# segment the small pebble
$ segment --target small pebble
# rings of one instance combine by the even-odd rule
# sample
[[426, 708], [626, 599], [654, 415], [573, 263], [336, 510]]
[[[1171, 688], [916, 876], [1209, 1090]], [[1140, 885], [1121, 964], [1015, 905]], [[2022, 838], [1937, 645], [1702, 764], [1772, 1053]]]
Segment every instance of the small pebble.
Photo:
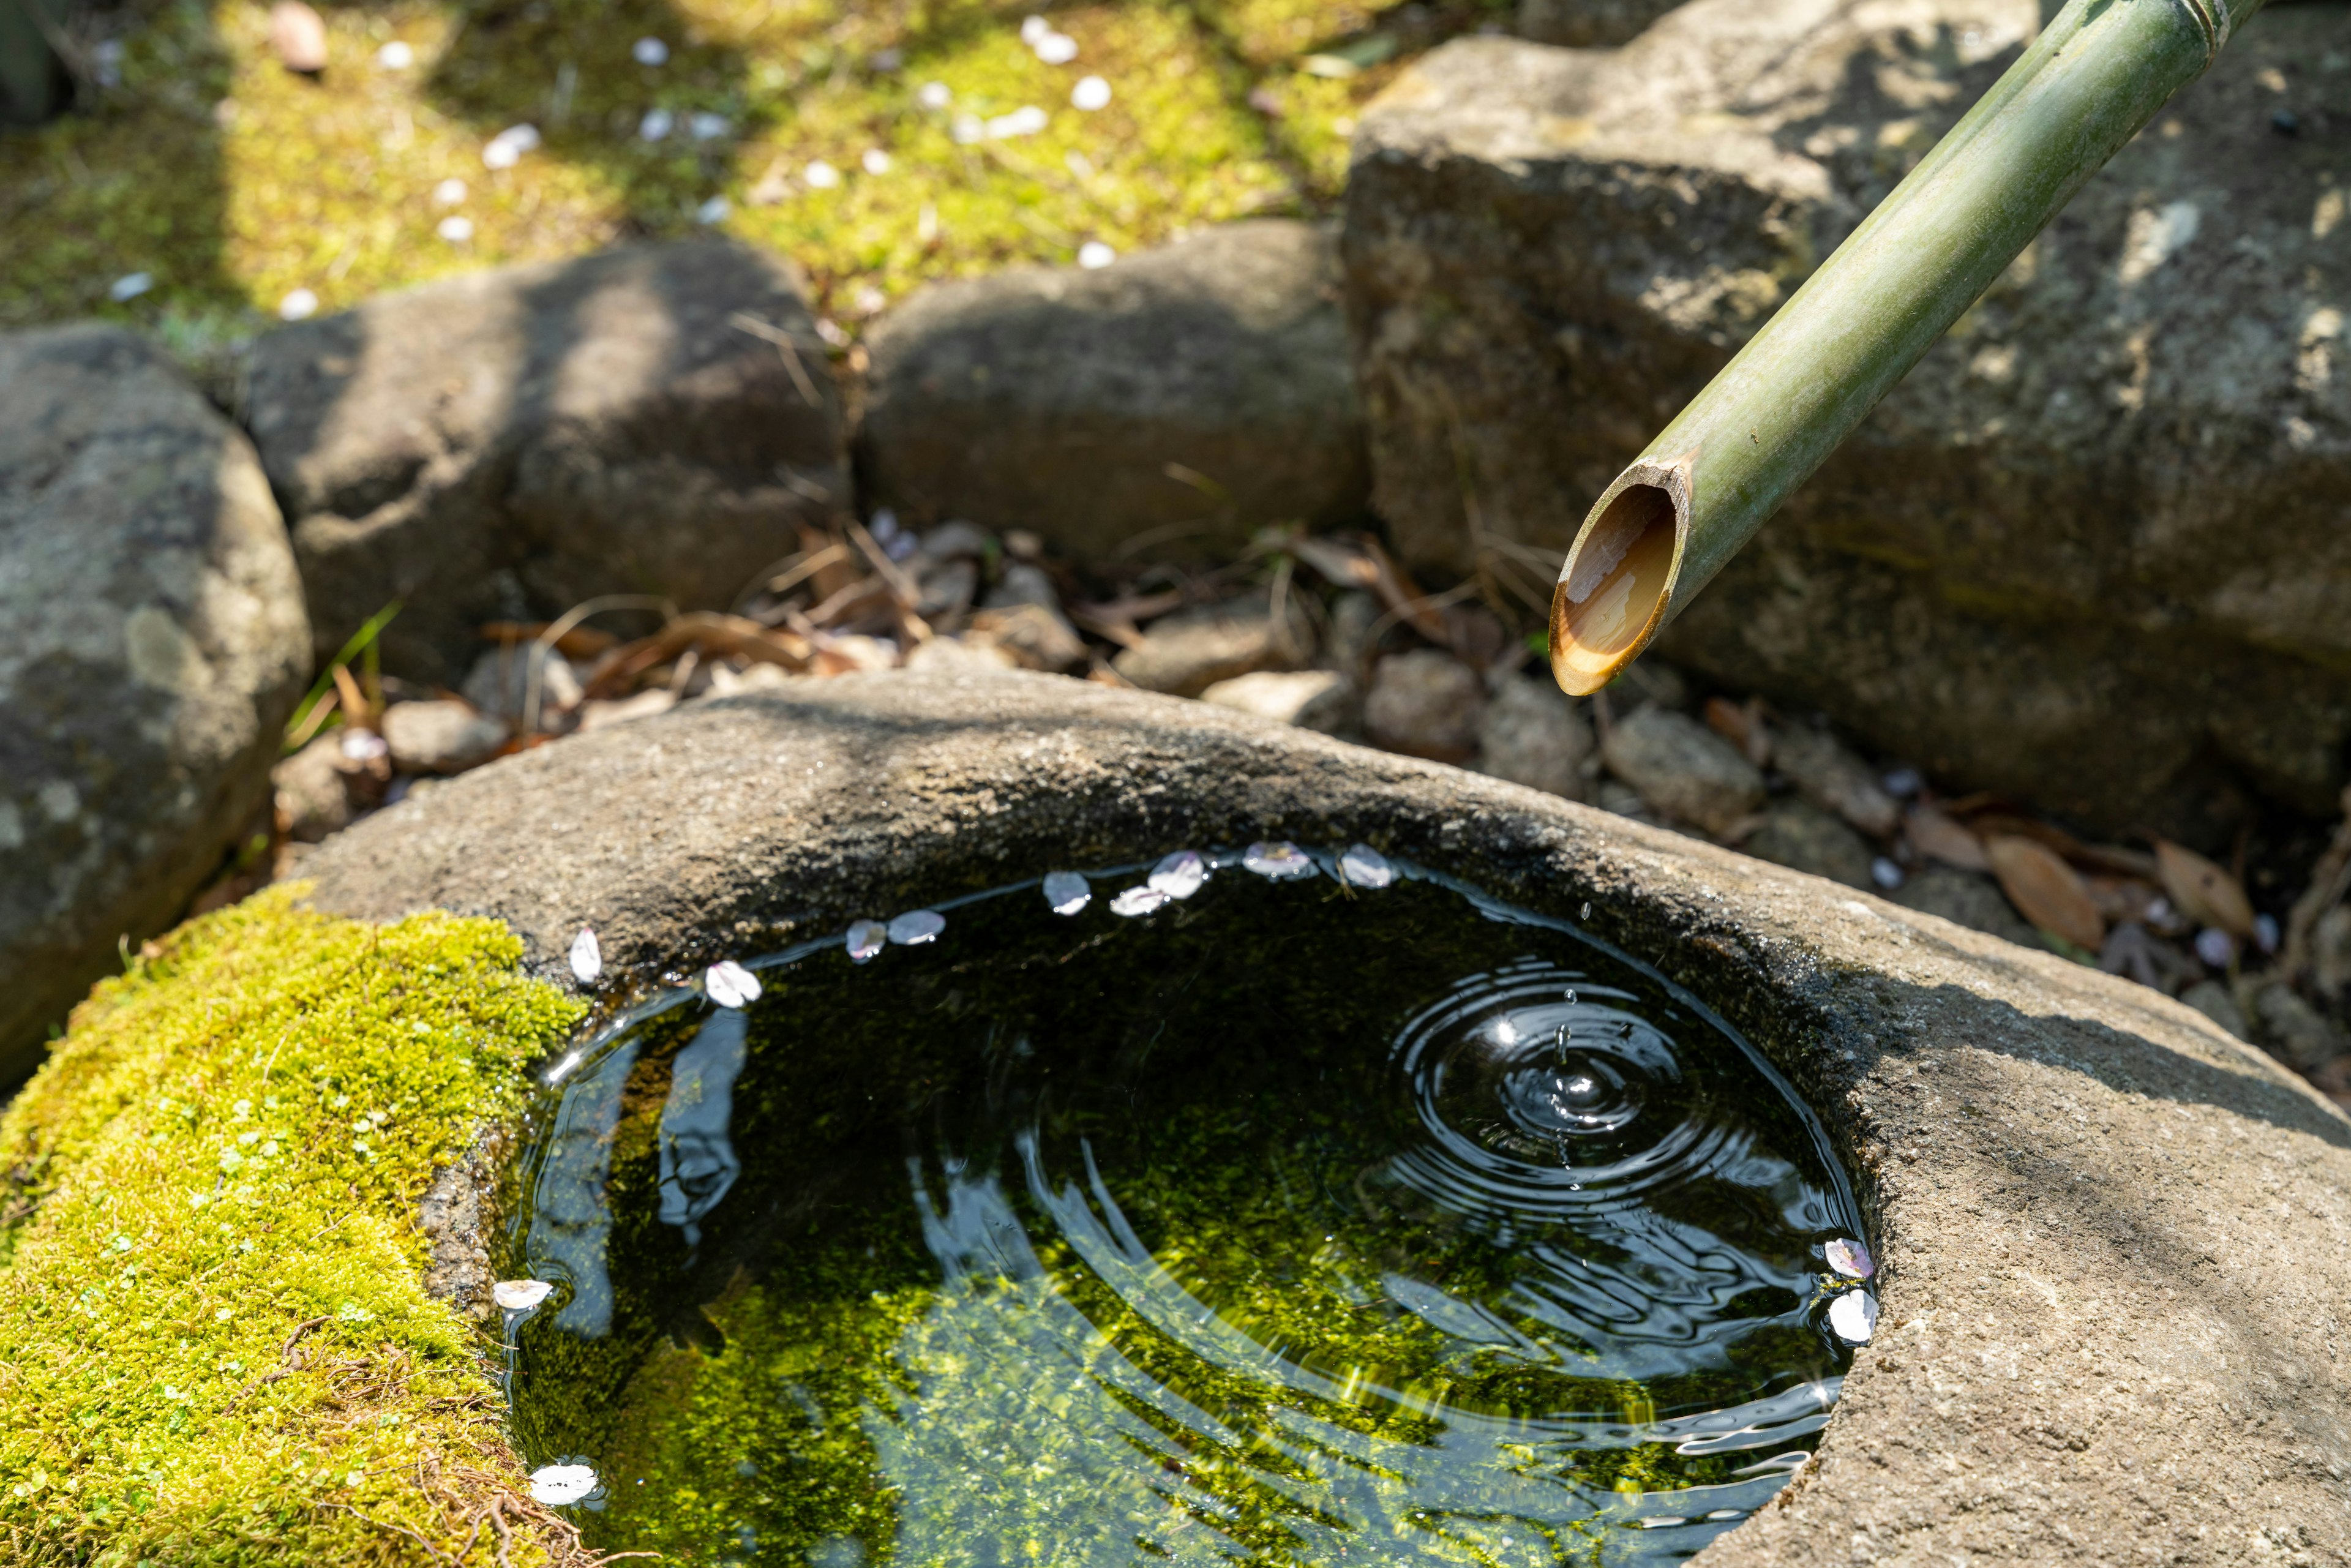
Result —
[[1380, 852], [1366, 844], [1356, 843], [1340, 857], [1339, 869], [1342, 879], [1347, 884], [1369, 890], [1382, 889], [1390, 885], [1395, 877], [1393, 866]]
[[568, 951], [569, 966], [576, 978], [583, 983], [591, 982], [600, 977], [602, 966], [600, 942], [590, 927], [582, 926]]
[[892, 160], [889, 153], [878, 148], [865, 150], [861, 158], [861, 165], [868, 174], [879, 176], [889, 172], [892, 166]]
[[539, 1305], [555, 1289], [549, 1282], [534, 1280], [499, 1281], [494, 1284], [492, 1292], [495, 1302], [502, 1309], [512, 1312], [526, 1311]]
[[1066, 916], [1078, 915], [1091, 902], [1092, 893], [1086, 879], [1078, 873], [1054, 872], [1043, 878], [1042, 892], [1050, 906], [1055, 914]]
[[1090, 75], [1080, 79], [1073, 87], [1071, 97], [1071, 106], [1082, 111], [1095, 111], [1108, 106], [1113, 95], [1110, 84], [1101, 76]]
[[802, 173], [803, 182], [814, 189], [831, 189], [838, 187], [841, 182], [840, 172], [833, 165], [822, 160], [815, 160], [807, 164]]
[[741, 1008], [761, 996], [762, 986], [757, 977], [735, 961], [726, 960], [708, 967], [705, 977], [705, 988], [711, 1000], [723, 1007]]
[[1108, 906], [1114, 915], [1132, 917], [1151, 914], [1172, 901], [1170, 894], [1155, 887], [1145, 885], [1128, 889], [1117, 895]]
[[1109, 267], [1116, 258], [1116, 252], [1110, 245], [1094, 239], [1082, 245], [1077, 253], [1077, 264], [1084, 269], [1099, 269]]
[[386, 70], [400, 71], [412, 68], [416, 60], [413, 47], [404, 41], [394, 40], [385, 44], [379, 49], [375, 57], [379, 67]]
[[645, 37], [638, 39], [632, 47], [632, 57], [641, 65], [651, 68], [657, 68], [666, 63], [670, 55], [669, 47], [664, 40], [653, 37]]
[[318, 296], [310, 288], [299, 287], [289, 292], [280, 301], [278, 311], [281, 320], [295, 321], [306, 319], [316, 314], [319, 305]]
[[639, 121], [638, 134], [641, 139], [649, 141], [660, 141], [669, 135], [674, 124], [674, 116], [665, 109], [655, 108], [647, 111]]
[[442, 219], [436, 226], [436, 232], [441, 238], [451, 243], [463, 243], [472, 240], [475, 226], [471, 219], [462, 215], [451, 215]]
[[1865, 1344], [1872, 1338], [1879, 1313], [1878, 1304], [1874, 1297], [1865, 1291], [1849, 1291], [1836, 1296], [1831, 1302], [1828, 1316], [1831, 1329], [1848, 1344]]
[[1208, 870], [1205, 861], [1196, 852], [1186, 850], [1171, 853], [1159, 862], [1147, 879], [1148, 886], [1176, 899], [1187, 899], [1198, 892], [1207, 880]]
[[863, 918], [852, 924], [846, 935], [845, 946], [852, 963], [864, 964], [882, 952], [888, 940], [887, 928], [880, 922]]
[[560, 1507], [578, 1502], [597, 1489], [597, 1479], [593, 1468], [584, 1465], [549, 1465], [537, 1469], [528, 1477], [532, 1499], [543, 1506]]
[[469, 187], [464, 180], [452, 177], [439, 182], [433, 190], [432, 200], [437, 206], [451, 206], [464, 203], [469, 193]]
[[905, 913], [893, 919], [886, 929], [889, 941], [901, 946], [915, 946], [926, 944], [935, 939], [945, 927], [946, 918], [935, 911], [925, 909]]
[[126, 302], [148, 292], [154, 286], [151, 273], [141, 271], [128, 274], [115, 279], [109, 288], [109, 296], [115, 303]]

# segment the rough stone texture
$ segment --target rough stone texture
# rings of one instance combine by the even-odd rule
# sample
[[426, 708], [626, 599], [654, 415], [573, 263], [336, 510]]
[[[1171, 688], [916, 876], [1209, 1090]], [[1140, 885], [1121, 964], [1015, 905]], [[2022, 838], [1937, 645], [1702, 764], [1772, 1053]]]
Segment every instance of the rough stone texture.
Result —
[[1201, 692], [1201, 701], [1327, 734], [1348, 735], [1361, 728], [1362, 697], [1347, 676], [1334, 671], [1318, 670], [1286, 673], [1261, 671], [1215, 683]]
[[[1696, 672], [1810, 709], [1959, 785], [2004, 790], [2108, 832], [2147, 827], [2222, 849], [2243, 787], [2331, 815], [2351, 721], [2351, 230], [2340, 173], [2351, 153], [2351, 5], [2328, 0], [2257, 14], [2209, 71], [2111, 163], [1667, 634], [1660, 647]], [[1464, 515], [1465, 473], [1482, 528], [1508, 540], [1562, 550], [1592, 499], [2011, 60], [2039, 24], [2033, 0], [1695, 0], [1618, 51], [1566, 51], [1498, 37], [1458, 40], [1417, 62], [1366, 115], [1355, 141], [1343, 244], [1371, 434], [1376, 505], [1411, 563], [1466, 570], [1479, 552]]]
[[1750, 855], [1856, 888], [1871, 887], [1871, 849], [1853, 829], [1837, 817], [1802, 799], [1781, 799], [1767, 805], [1761, 825], [1740, 841], [1740, 848]]
[[[396, 672], [454, 686], [475, 654], [474, 628], [486, 620], [549, 617], [597, 593], [664, 594], [684, 608], [726, 608], [754, 573], [796, 548], [796, 528], [845, 508], [851, 497], [841, 406], [795, 277], [782, 261], [724, 242], [700, 240], [621, 249], [575, 261], [497, 269], [376, 298], [349, 313], [274, 329], [256, 345], [247, 401], [249, 426], [292, 527], [318, 648], [324, 656], [393, 598], [405, 604], [384, 635], [384, 657]], [[791, 340], [792, 350], [733, 324], [738, 314]]]
[[476, 767], [494, 757], [508, 738], [507, 726], [478, 712], [467, 703], [441, 699], [395, 704], [385, 711], [382, 731], [393, 762], [402, 771], [452, 775]]
[[531, 702], [534, 673], [537, 680], [538, 718], [543, 727], [549, 718], [577, 706], [585, 694], [578, 672], [562, 654], [534, 642], [504, 646], [478, 653], [465, 678], [461, 691], [465, 700], [482, 714], [493, 716], [515, 729], [523, 728]]
[[863, 674], [690, 706], [624, 730], [557, 743], [465, 775], [341, 833], [313, 859], [320, 906], [374, 918], [429, 905], [500, 915], [522, 935], [539, 970], [569, 985], [562, 952], [583, 922], [601, 936], [613, 1002], [641, 976], [839, 929], [852, 916], [918, 905], [1067, 865], [1276, 835], [1327, 846], [1362, 840], [1537, 909], [1575, 918], [1697, 990], [1769, 1054], [1823, 1113], [1861, 1195], [1885, 1302], [1877, 1341], [1860, 1354], [1813, 1460], [1778, 1502], [1708, 1549], [1706, 1568], [1816, 1568], [1822, 1563], [2316, 1564], [2351, 1557], [2351, 1365], [2340, 1353], [2351, 1286], [2351, 1123], [2265, 1058], [2159, 994], [1801, 875], [1497, 780], [1364, 749], [1213, 707], [1038, 675], [926, 677]]
[[1112, 662], [1118, 674], [1142, 689], [1176, 695], [1196, 696], [1213, 684], [1263, 669], [1290, 667], [1301, 662], [1311, 644], [1311, 630], [1292, 601], [1286, 602], [1284, 621], [1276, 622], [1269, 594], [1259, 593], [1173, 613], [1149, 624], [1141, 645], [1122, 650]]
[[1765, 784], [1762, 774], [1726, 740], [1685, 714], [1648, 706], [1619, 720], [1603, 734], [1602, 755], [1610, 771], [1635, 789], [1653, 810], [1719, 835], [1740, 829], [1764, 804]]
[[1104, 269], [1027, 268], [925, 287], [881, 319], [868, 340], [872, 363], [859, 442], [862, 464], [878, 497], [917, 520], [959, 516], [996, 528], [1028, 528], [1079, 555], [1100, 555], [1154, 529], [1187, 552], [1238, 548], [1258, 526], [1281, 521], [1337, 522], [1362, 513], [1368, 481], [1331, 236], [1309, 224], [1259, 219], [1212, 228], [1174, 246], [1129, 256]]
[[1891, 836], [1901, 824], [1901, 807], [1883, 788], [1867, 764], [1826, 732], [1800, 724], [1780, 727], [1773, 735], [1771, 764], [1812, 804], [1841, 818], [1864, 832], [1882, 839]]
[[1486, 695], [1477, 673], [1448, 653], [1435, 649], [1419, 649], [1380, 658], [1364, 705], [1364, 725], [1373, 742], [1390, 750], [1442, 760], [1460, 762], [1472, 755], [1479, 738], [1479, 720]]
[[1499, 779], [1579, 800], [1586, 797], [1583, 766], [1594, 750], [1595, 739], [1590, 724], [1576, 706], [1548, 680], [1512, 675], [1499, 681], [1479, 716], [1478, 770]]
[[277, 738], [307, 673], [309, 636], [286, 532], [252, 447], [145, 340], [117, 328], [84, 325], [0, 337], [0, 1083], [30, 1068], [48, 1030], [101, 975], [119, 969], [118, 941], [137, 944], [175, 919], [234, 838], [269, 800]]

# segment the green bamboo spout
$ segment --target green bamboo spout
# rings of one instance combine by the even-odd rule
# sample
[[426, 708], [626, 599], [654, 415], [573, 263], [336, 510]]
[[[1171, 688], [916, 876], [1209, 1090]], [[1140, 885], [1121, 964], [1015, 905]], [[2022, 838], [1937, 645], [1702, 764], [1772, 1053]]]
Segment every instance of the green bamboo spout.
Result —
[[2203, 71], [2262, 0], [2071, 0], [2019, 60], [1596, 501], [1570, 548], [1552, 603], [1552, 667], [1562, 688], [1577, 695], [1601, 689], [1657, 635], [2096, 171], [2183, 86]]

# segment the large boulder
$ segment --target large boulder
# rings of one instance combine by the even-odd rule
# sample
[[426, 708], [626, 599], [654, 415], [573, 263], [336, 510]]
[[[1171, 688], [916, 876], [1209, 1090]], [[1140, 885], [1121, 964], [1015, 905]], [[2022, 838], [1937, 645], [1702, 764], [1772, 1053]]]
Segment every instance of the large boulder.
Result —
[[[2351, 229], [2343, 185], [2351, 5], [2330, 0], [2264, 12], [2083, 193], [1667, 633], [1663, 650], [1695, 671], [1829, 712], [1874, 742], [1963, 783], [2011, 792], [2107, 830], [2155, 826], [2210, 841], [2243, 786], [2315, 812], [2332, 810], [2351, 721]], [[1380, 508], [1413, 564], [1467, 572], [1480, 554], [1464, 505], [1503, 544], [1563, 550], [1591, 500], [2020, 52], [2039, 23], [2032, 0], [1694, 0], [1616, 52], [1553, 49], [1504, 38], [1461, 39], [1422, 59], [1363, 118], [1343, 237]]]
[[[508, 758], [381, 812], [329, 842], [310, 863], [319, 905], [376, 919], [430, 905], [496, 915], [513, 925], [539, 971], [571, 985], [564, 954], [584, 924], [601, 937], [606, 999], [616, 1005], [652, 976], [841, 931], [846, 921], [1080, 865], [1280, 835], [1333, 849], [1359, 839], [1588, 929], [1664, 968], [1748, 1034], [1823, 1114], [1867, 1214], [1885, 1309], [1810, 1461], [1775, 1501], [1707, 1550], [1713, 1568], [1855, 1563], [2331, 1563], [2351, 1556], [2351, 1367], [2335, 1350], [2351, 1276], [2351, 1123], [2269, 1060], [2158, 993], [1808, 877], [1503, 782], [1363, 748], [1218, 707], [1034, 674], [937, 675], [860, 674], [715, 701]], [[465, 1179], [494, 1198], [496, 1172]]]
[[1080, 555], [1102, 555], [1145, 533], [1191, 550], [1237, 548], [1259, 525], [1280, 521], [1335, 522], [1361, 513], [1368, 482], [1331, 235], [1313, 225], [1283, 219], [1226, 225], [1099, 269], [1028, 268], [925, 287], [882, 319], [871, 336], [872, 370], [859, 445], [876, 497], [923, 521], [959, 516], [993, 528], [1029, 528]]
[[286, 531], [251, 445], [149, 343], [120, 328], [83, 325], [0, 337], [0, 1082], [14, 1082], [32, 1064], [49, 1027], [132, 946], [174, 920], [236, 835], [268, 802], [279, 734], [307, 675], [310, 638]]
[[383, 644], [392, 668], [454, 687], [473, 662], [480, 622], [550, 616], [592, 596], [618, 592], [665, 596], [682, 608], [726, 607], [760, 569], [796, 549], [798, 528], [846, 509], [851, 499], [839, 396], [792, 270], [780, 260], [726, 242], [700, 240], [621, 249], [574, 261], [498, 269], [375, 298], [348, 313], [277, 329], [257, 343], [246, 401], [248, 424], [292, 528], [319, 650], [327, 655], [392, 600], [404, 603]]

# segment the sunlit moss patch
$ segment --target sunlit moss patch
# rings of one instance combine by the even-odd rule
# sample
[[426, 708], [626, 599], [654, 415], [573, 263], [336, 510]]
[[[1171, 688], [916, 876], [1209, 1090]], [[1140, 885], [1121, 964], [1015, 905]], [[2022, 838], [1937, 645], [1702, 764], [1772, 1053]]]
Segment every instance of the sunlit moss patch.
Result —
[[570, 1027], [579, 1006], [517, 971], [520, 944], [496, 923], [423, 915], [384, 928], [315, 915], [283, 888], [188, 925], [85, 1002], [49, 1062], [0, 1119], [0, 1537], [11, 1563], [346, 1563], [423, 1560], [401, 1532], [450, 1551], [474, 1528], [485, 1542], [510, 1530], [515, 1563], [576, 1555], [568, 1535], [525, 1502], [521, 1469], [503, 1434], [497, 1394], [473, 1328], [423, 1289], [419, 1202], [437, 1169], [458, 1158], [483, 1123], [520, 1104], [524, 1068]]

